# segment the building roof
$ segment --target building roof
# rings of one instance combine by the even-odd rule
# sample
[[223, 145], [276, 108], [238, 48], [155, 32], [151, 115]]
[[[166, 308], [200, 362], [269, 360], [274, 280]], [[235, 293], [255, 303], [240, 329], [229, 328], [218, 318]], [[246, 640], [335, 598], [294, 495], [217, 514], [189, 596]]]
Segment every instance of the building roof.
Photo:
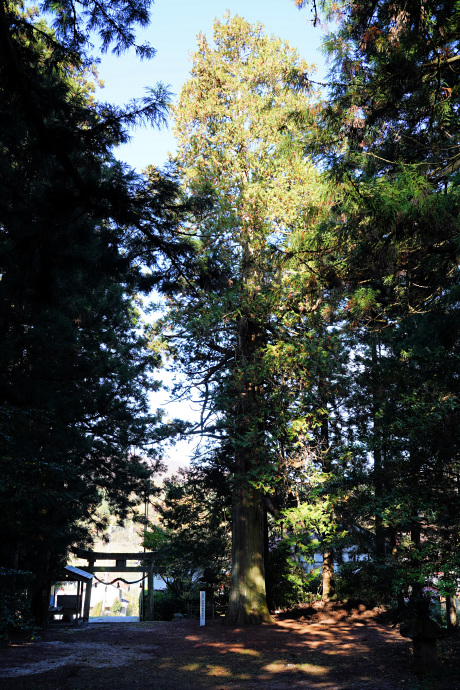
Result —
[[81, 581], [88, 581], [93, 579], [93, 574], [76, 567], [68, 565], [64, 567], [64, 571], [66, 578], [70, 580]]

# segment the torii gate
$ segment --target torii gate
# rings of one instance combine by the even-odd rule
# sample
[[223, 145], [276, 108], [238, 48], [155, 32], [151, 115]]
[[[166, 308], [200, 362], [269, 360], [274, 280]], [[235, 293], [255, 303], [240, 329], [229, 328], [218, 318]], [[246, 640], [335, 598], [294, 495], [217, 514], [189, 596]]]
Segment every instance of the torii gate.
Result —
[[[94, 552], [87, 550], [77, 549], [74, 552], [77, 557], [88, 561], [88, 565], [84, 567], [87, 572], [93, 573], [97, 572], [136, 573], [147, 571], [147, 602], [146, 611], [144, 615], [145, 620], [152, 621], [154, 614], [154, 562], [162, 559], [160, 552], [120, 553]], [[88, 621], [89, 617], [91, 590], [91, 580], [86, 585], [83, 619]], [[107, 566], [96, 565], [96, 562], [101, 560], [108, 561], [115, 561], [115, 565]], [[134, 561], [142, 562], [146, 565], [128, 566], [126, 561]]]

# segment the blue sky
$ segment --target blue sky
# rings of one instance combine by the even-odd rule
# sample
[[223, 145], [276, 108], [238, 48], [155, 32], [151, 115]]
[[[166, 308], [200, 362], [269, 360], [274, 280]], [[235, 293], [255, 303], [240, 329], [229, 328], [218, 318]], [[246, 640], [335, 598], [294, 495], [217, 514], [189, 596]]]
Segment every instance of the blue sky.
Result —
[[[133, 52], [127, 53], [118, 58], [110, 54], [103, 57], [98, 69], [100, 77], [105, 81], [105, 89], [96, 93], [97, 99], [121, 105], [145, 95], [145, 88], [160, 81], [170, 86], [173, 93], [178, 94], [189, 75], [190, 66], [189, 55], [196, 50], [196, 35], [202, 31], [210, 40], [214, 18], [222, 18], [227, 10], [244, 18], [252, 23], [259, 21], [264, 25], [266, 34], [274, 34], [289, 42], [307, 62], [318, 64], [318, 77], [324, 77], [323, 57], [319, 49], [322, 37], [322, 28], [311, 25], [313, 16], [310, 8], [299, 11], [292, 0], [209, 0], [190, 2], [183, 0], [157, 0], [152, 7], [150, 26], [145, 30], [137, 32], [138, 42], [148, 41], [157, 51], [155, 58], [149, 61], [140, 61]], [[131, 143], [117, 149], [117, 157], [139, 170], [149, 164], [161, 166], [166, 162], [168, 153], [175, 150], [174, 138], [171, 131], [142, 128], [135, 131]]]

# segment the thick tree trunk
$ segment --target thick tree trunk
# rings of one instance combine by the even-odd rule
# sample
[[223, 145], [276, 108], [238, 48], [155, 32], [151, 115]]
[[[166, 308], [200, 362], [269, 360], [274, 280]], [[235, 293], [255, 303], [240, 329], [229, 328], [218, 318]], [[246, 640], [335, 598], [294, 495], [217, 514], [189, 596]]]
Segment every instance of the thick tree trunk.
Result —
[[334, 561], [334, 555], [333, 551], [328, 551], [323, 554], [322, 581], [322, 601], [328, 601], [335, 593], [335, 584]]
[[36, 560], [37, 566], [37, 571], [35, 574], [35, 581], [32, 592], [31, 605], [31, 612], [39, 625], [45, 627], [48, 622], [48, 610], [50, 597], [51, 583], [49, 571], [50, 569], [50, 549], [43, 549]]
[[231, 589], [226, 622], [232, 625], [242, 625], [252, 623], [270, 622], [271, 618], [268, 610], [266, 598], [264, 558], [264, 512], [260, 492], [246, 485], [242, 484], [236, 489], [233, 510], [232, 559]]
[[[239, 318], [235, 357], [240, 368], [239, 388], [240, 394], [235, 409], [235, 425], [233, 434], [235, 454], [235, 486], [233, 498], [232, 525], [232, 563], [231, 586], [226, 622], [233, 625], [268, 622], [272, 620], [267, 605], [264, 562], [265, 548], [265, 512], [260, 491], [251, 486], [247, 480], [248, 474], [262, 467], [265, 461], [264, 438], [263, 399], [257, 389], [259, 382], [257, 376], [250, 365], [257, 365], [257, 352], [263, 343], [264, 329], [250, 315]], [[253, 251], [248, 238], [243, 248], [242, 271], [243, 281], [248, 287], [248, 295], [254, 290], [249, 284], [258, 278], [253, 263]], [[246, 235], [249, 239], [253, 233], [252, 228]]]
[[48, 624], [48, 611], [51, 585], [49, 581], [45, 580], [38, 580], [35, 584], [33, 591], [31, 602], [31, 612], [39, 626], [44, 627]]

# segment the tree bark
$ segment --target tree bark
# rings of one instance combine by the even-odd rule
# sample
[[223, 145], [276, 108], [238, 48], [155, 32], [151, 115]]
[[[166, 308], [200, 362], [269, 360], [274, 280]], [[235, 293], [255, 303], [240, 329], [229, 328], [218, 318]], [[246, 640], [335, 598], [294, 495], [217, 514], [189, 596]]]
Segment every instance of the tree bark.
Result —
[[46, 627], [48, 620], [48, 612], [50, 597], [51, 586], [50, 567], [51, 554], [49, 548], [45, 547], [38, 555], [35, 576], [35, 581], [33, 586], [31, 602], [31, 612], [40, 627]]
[[447, 626], [448, 630], [453, 630], [457, 628], [457, 623], [456, 598], [455, 596], [451, 596], [447, 595], [446, 598], [446, 618]]
[[[334, 551], [331, 549], [323, 552], [322, 581], [322, 601], [328, 601], [335, 593]], [[332, 472], [332, 464], [329, 449], [329, 420], [326, 415], [322, 421], [321, 428], [322, 467], [323, 472], [328, 473]], [[327, 402], [323, 402], [323, 406], [327, 407]]]
[[[243, 377], [241, 393], [235, 409], [235, 486], [233, 498], [232, 523], [232, 568], [229, 604], [226, 620], [229, 624], [238, 625], [271, 621], [266, 598], [265, 569], [265, 541], [264, 537], [265, 511], [262, 498], [262, 492], [248, 482], [248, 473], [262, 466], [264, 461], [264, 430], [260, 412], [263, 400], [259, 398], [256, 388], [257, 379], [254, 379], [254, 373], [246, 369], [247, 365], [257, 361], [257, 351], [263, 340], [263, 329], [252, 318], [243, 316], [238, 321], [238, 342], [236, 352], [236, 358], [241, 367]], [[243, 274], [246, 283], [252, 274], [252, 252], [249, 245], [244, 248], [243, 257]]]
[[233, 510], [232, 561], [231, 589], [226, 622], [232, 625], [243, 625], [253, 623], [270, 622], [271, 618], [268, 609], [266, 598], [264, 557], [264, 512], [260, 492], [242, 483], [236, 489]]
[[334, 553], [331, 549], [331, 551], [324, 552], [323, 556], [322, 579], [322, 601], [328, 601], [335, 593], [335, 584], [334, 561]]
[[[414, 543], [415, 547], [419, 547], [421, 540], [421, 526], [419, 521], [414, 519], [411, 523], [411, 541]], [[411, 582], [412, 594], [412, 599], [418, 599], [423, 598], [423, 588], [421, 583], [415, 579]], [[418, 566], [418, 562], [417, 558], [412, 558], [411, 566], [414, 571], [417, 571]]]
[[31, 601], [31, 612], [37, 623], [41, 627], [46, 627], [48, 620], [48, 611], [50, 598], [51, 584], [50, 580], [47, 579], [37, 578], [33, 590]]

